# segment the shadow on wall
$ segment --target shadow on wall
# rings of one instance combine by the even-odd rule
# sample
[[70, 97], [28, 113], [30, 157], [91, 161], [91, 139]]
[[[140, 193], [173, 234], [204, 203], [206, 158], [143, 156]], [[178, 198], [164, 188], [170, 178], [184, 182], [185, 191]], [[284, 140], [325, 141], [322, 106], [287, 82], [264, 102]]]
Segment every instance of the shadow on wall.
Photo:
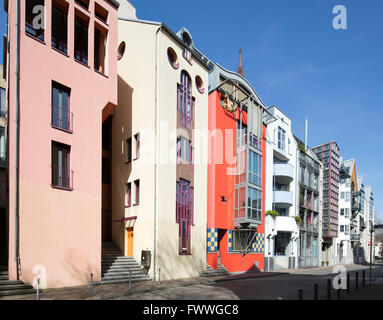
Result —
[[114, 221], [125, 217], [125, 207], [126, 203], [125, 196], [127, 191], [126, 189], [126, 185], [130, 178], [132, 170], [131, 165], [126, 164], [127, 155], [126, 148], [127, 145], [126, 140], [130, 138], [133, 140], [132, 124], [133, 106], [133, 91], [135, 90], [118, 75], [118, 103], [112, 121], [112, 171], [111, 175], [112, 191], [111, 200], [112, 206], [112, 241], [122, 250], [124, 250], [125, 243], [124, 238], [124, 224], [113, 222]]
[[365, 249], [359, 245], [358, 245], [354, 247], [353, 251], [354, 263], [357, 264], [361, 264], [365, 263]]
[[[65, 249], [64, 254], [64, 261], [62, 261], [62, 264], [67, 271], [71, 279], [77, 280], [80, 284], [85, 285], [90, 282], [90, 274], [93, 273], [93, 277], [95, 281], [99, 281], [101, 279], [101, 266], [93, 265], [89, 263], [90, 256], [88, 256], [75, 249]], [[98, 269], [100, 272], [97, 272]]]
[[[181, 278], [197, 277], [206, 269], [206, 255], [204, 243], [198, 243], [201, 248], [194, 250], [197, 245], [192, 243], [192, 255], [179, 255], [179, 245], [178, 241], [170, 241], [169, 238], [174, 239], [174, 235], [170, 235], [169, 237], [163, 238], [157, 242], [157, 258], [156, 267], [157, 281], [158, 279], [158, 268], [161, 268], [161, 280], [165, 280]], [[152, 256], [151, 271], [153, 270], [153, 258]], [[174, 222], [176, 218], [176, 214], [174, 211]], [[181, 273], [182, 271], [182, 276], [176, 276]], [[178, 237], [178, 231], [176, 235]], [[195, 252], [199, 250], [198, 253]]]

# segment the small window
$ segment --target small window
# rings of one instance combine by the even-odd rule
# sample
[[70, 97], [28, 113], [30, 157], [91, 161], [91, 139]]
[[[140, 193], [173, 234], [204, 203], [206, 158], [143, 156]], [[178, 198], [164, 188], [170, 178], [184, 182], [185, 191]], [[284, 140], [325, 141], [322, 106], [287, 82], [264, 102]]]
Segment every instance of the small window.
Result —
[[55, 187], [65, 189], [72, 190], [72, 175], [70, 169], [70, 146], [55, 142], [52, 142], [52, 186]]
[[121, 60], [124, 55], [126, 49], [126, 45], [125, 42], [121, 42], [118, 48], [118, 57], [117, 55], [118, 60]]
[[89, 9], [89, 0], [75, 0], [76, 3], [79, 4], [79, 5], [87, 10]]
[[196, 76], [195, 80], [196, 84], [196, 86], [199, 92], [202, 94], [205, 92], [204, 84], [201, 77], [200, 76]]
[[70, 110], [70, 94], [71, 90], [68, 88], [58, 83], [53, 81], [52, 84], [52, 126], [72, 133], [72, 118]]
[[105, 23], [107, 23], [108, 19], [108, 11], [101, 6], [97, 3], [95, 3], [95, 16], [99, 19], [103, 21]]
[[134, 136], [136, 148], [136, 155], [135, 160], [139, 159], [140, 157], [140, 133], [139, 133]]
[[84, 18], [79, 15], [75, 17], [75, 59], [80, 62], [86, 65], [88, 65], [88, 33], [89, 19]]
[[40, 40], [40, 41], [44, 41], [44, 27], [45, 29], [44, 22], [44, 0], [26, 0], [25, 5], [25, 27], [26, 33]]
[[108, 33], [107, 30], [95, 24], [94, 35], [94, 69], [99, 72], [103, 74], [106, 74], [106, 51], [107, 37]]
[[67, 52], [67, 38], [68, 18], [67, 13], [68, 15], [68, 5], [64, 2], [58, 1], [54, 1], [52, 5], [52, 30], [51, 43], [52, 47], [66, 54]]
[[173, 49], [169, 47], [167, 51], [168, 57], [169, 62], [174, 69], [178, 69], [179, 67], [178, 59], [177, 55]]
[[132, 192], [131, 187], [131, 183], [128, 183], [127, 186], [126, 201], [126, 205], [127, 207], [131, 207], [131, 200], [132, 196], [131, 198]]
[[136, 180], [135, 182], [134, 180], [135, 190], [135, 204], [134, 204], [135, 206], [139, 205], [139, 196], [140, 184], [140, 180]]
[[130, 163], [132, 160], [132, 140], [130, 137], [128, 140], [127, 138], [126, 144], [127, 150], [127, 154], [126, 163]]

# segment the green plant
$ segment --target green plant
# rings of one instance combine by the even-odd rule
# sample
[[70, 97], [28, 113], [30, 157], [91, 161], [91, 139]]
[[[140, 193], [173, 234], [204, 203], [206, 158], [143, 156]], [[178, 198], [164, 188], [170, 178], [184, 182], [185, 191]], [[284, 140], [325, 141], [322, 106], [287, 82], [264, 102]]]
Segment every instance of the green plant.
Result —
[[306, 151], [305, 147], [302, 143], [298, 141], [298, 147], [302, 153], [306, 154]]
[[300, 224], [301, 222], [302, 224], [302, 220], [303, 221], [301, 217], [297, 216], [295, 216], [295, 218], [296, 222]]
[[269, 210], [265, 213], [267, 217], [268, 216], [271, 216], [275, 219], [279, 214], [277, 211], [273, 210]]

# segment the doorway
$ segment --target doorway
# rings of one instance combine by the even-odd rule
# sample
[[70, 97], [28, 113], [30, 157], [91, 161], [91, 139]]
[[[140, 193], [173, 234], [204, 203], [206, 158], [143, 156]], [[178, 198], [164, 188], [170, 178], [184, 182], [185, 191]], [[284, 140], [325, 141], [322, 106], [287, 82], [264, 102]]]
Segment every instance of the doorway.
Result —
[[130, 257], [134, 256], [133, 255], [134, 243], [134, 229], [132, 228], [126, 228], [125, 231], [125, 256]]

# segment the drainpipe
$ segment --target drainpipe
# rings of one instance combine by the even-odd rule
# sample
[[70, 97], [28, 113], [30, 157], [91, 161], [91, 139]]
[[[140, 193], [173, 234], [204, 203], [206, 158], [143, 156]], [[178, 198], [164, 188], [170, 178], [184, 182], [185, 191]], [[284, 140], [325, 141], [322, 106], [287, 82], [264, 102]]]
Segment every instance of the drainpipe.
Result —
[[160, 31], [163, 27], [163, 25], [161, 25], [156, 32], [155, 41], [155, 139], [154, 144], [155, 142], [154, 151], [154, 236], [153, 259], [153, 279], [156, 280], [156, 249], [157, 227], [157, 120], [158, 114], [157, 116], [158, 98], [158, 59], [158, 35]]
[[15, 90], [15, 253], [14, 258], [16, 262], [16, 268], [17, 280], [19, 280], [19, 264], [20, 260], [19, 251], [19, 113], [20, 103], [19, 99], [20, 89], [20, 0], [16, 0], [16, 50], [15, 65], [16, 69], [15, 73], [16, 77]]

